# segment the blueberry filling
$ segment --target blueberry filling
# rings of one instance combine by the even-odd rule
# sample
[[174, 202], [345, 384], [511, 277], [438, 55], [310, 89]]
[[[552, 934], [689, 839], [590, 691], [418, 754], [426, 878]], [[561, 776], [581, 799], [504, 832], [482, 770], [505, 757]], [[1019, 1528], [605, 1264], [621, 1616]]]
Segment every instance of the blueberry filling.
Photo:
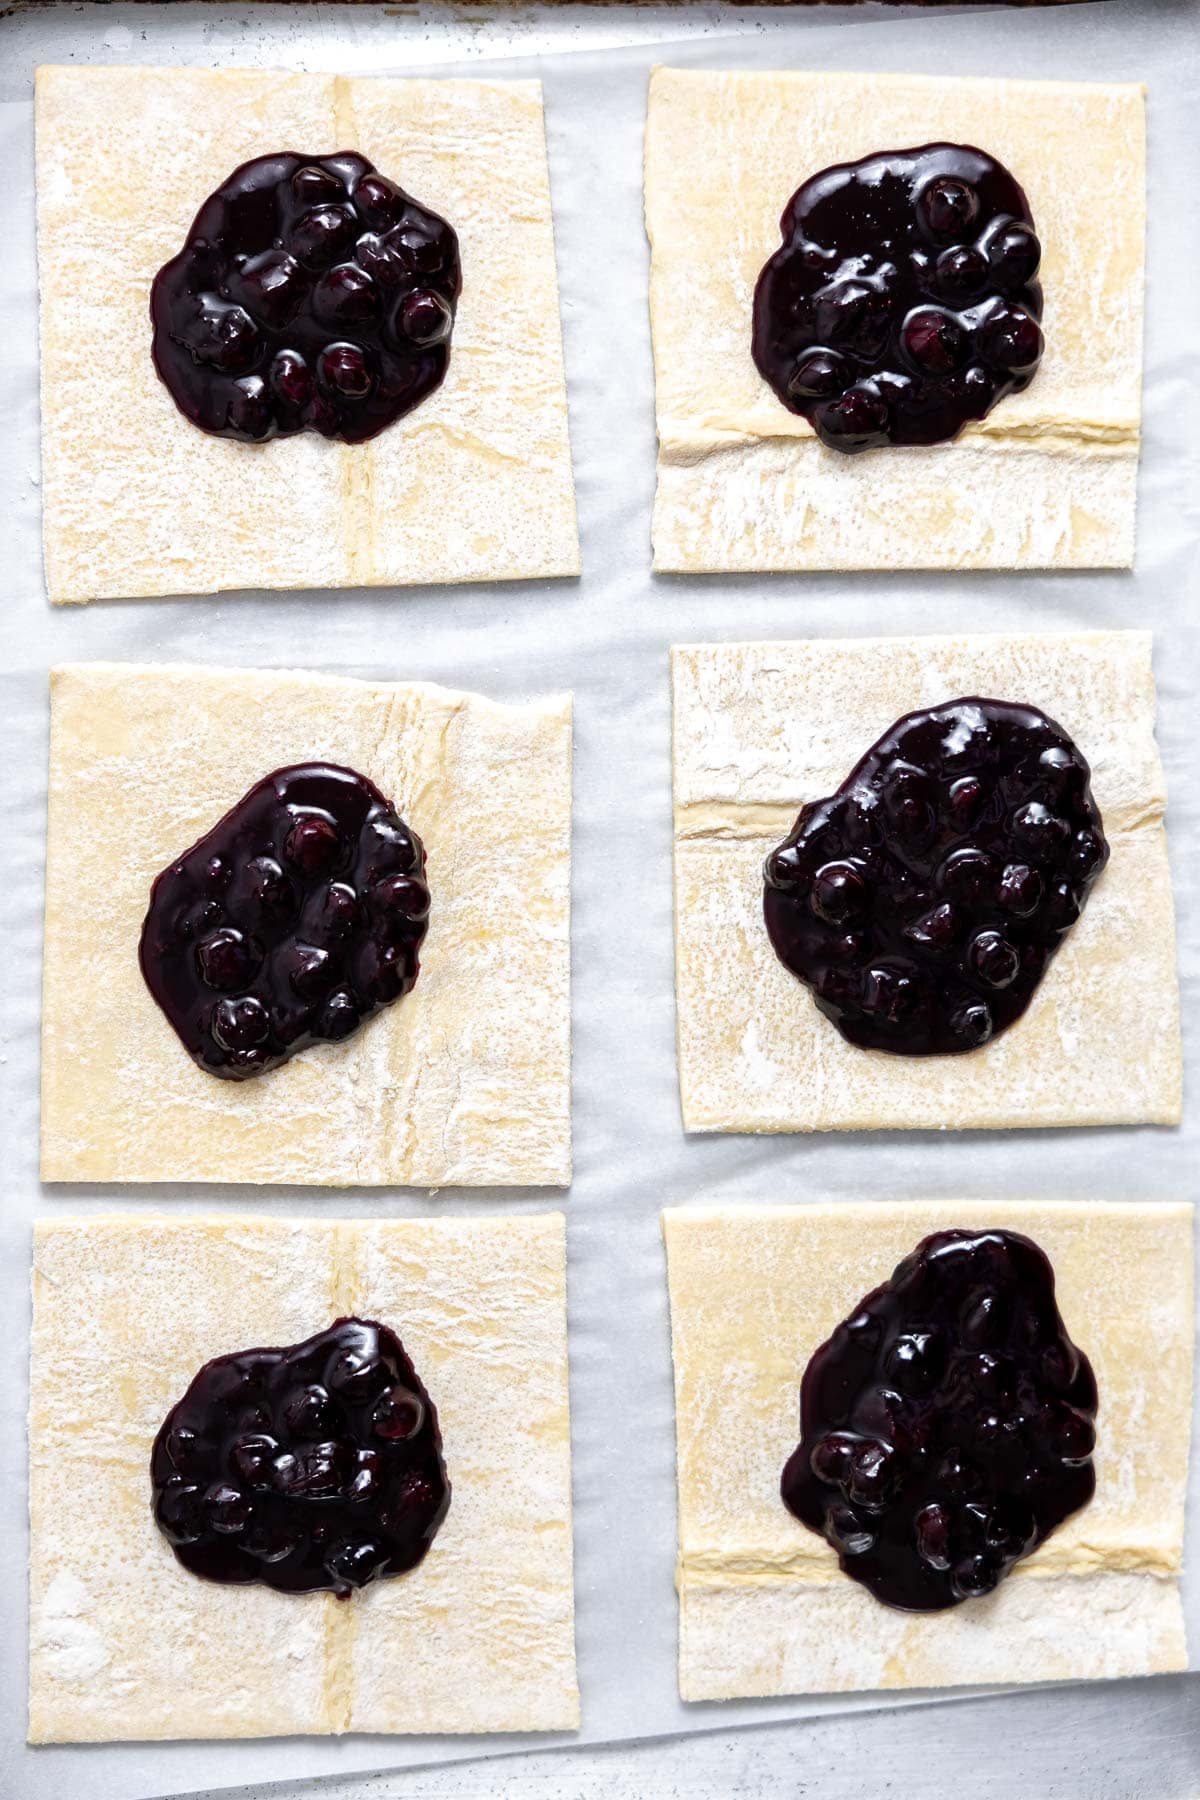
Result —
[[151, 1463], [154, 1517], [183, 1565], [198, 1576], [225, 1583], [258, 1583], [287, 1592], [330, 1590], [340, 1598], [376, 1579], [400, 1575], [421, 1561], [445, 1518], [450, 1499], [436, 1411], [399, 1339], [385, 1325], [345, 1317], [301, 1344], [283, 1349], [257, 1349], [218, 1357], [204, 1365], [165, 1420], [155, 1440]]
[[370, 781], [351, 770], [315, 762], [283, 769], [258, 782], [207, 834], [155, 879], [140, 942], [140, 964], [149, 989], [194, 1060], [212, 1075], [241, 1080], [274, 1068], [314, 1041], [346, 1039], [368, 1018], [412, 989], [431, 908], [422, 843]]
[[968, 421], [982, 419], [999, 400], [1030, 385], [1042, 354], [1042, 291], [1036, 279], [1041, 254], [1026, 196], [1009, 171], [979, 149], [941, 143], [834, 166], [812, 177], [794, 194], [781, 219], [782, 245], [762, 268], [754, 296], [752, 351], [757, 368], [785, 406], [807, 419], [826, 446], [849, 454], [885, 444], [931, 444], [954, 437]]
[[422, 206], [359, 154], [345, 152], [321, 158], [281, 152], [244, 162], [200, 208], [182, 250], [159, 271], [152, 288], [153, 358], [158, 372], [183, 415], [209, 433], [255, 441], [309, 429], [353, 443], [373, 437], [436, 390], [445, 375], [461, 275], [457, 235], [444, 219]]
[[1037, 1244], [1015, 1232], [949, 1230], [927, 1237], [815, 1352], [801, 1380], [801, 1441], [784, 1468], [780, 1492], [788, 1510], [837, 1549], [842, 1569], [888, 1605], [919, 1611], [944, 1609], [990, 1590], [1094, 1493], [1096, 1385], [1090, 1363], [1068, 1338], [1056, 1304], [1052, 1266]]
[[833, 796], [805, 805], [790, 836], [765, 859], [764, 917], [779, 960], [812, 990], [818, 1008], [857, 1046], [913, 1056], [973, 1051], [1013, 1023], [1026, 1010], [1049, 961], [1083, 908], [1109, 853], [1084, 757], [1060, 727], [1033, 706], [966, 697], [903, 717], [869, 750]]

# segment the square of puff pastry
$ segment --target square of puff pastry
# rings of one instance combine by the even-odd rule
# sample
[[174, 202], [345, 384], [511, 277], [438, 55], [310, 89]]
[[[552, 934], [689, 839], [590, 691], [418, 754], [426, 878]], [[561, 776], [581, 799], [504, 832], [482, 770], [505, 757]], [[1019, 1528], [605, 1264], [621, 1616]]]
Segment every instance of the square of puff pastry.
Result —
[[[745, 643], [673, 649], [675, 930], [678, 1061], [684, 1126], [689, 1131], [797, 1131], [886, 1128], [966, 1129], [1179, 1122], [1182, 1062], [1173, 906], [1164, 824], [1165, 784], [1154, 736], [1155, 699], [1150, 636], [1140, 631]], [[870, 747], [905, 713], [968, 695], [1036, 705], [1068, 732], [1087, 761], [1112, 854], [1083, 911], [1050, 963], [1024, 1015], [981, 1049], [966, 1054], [910, 1057], [856, 1048], [817, 1008], [811, 993], [775, 956], [762, 918], [762, 860], [787, 836], [804, 804], [832, 794]]]
[[[855, 1690], [1115, 1678], [1183, 1669], [1187, 1659], [1180, 1587], [1192, 1389], [1192, 1209], [1187, 1204], [877, 1202], [675, 1209], [664, 1212], [676, 1400], [679, 1523], [680, 1689], [685, 1701]], [[780, 1496], [781, 1473], [799, 1438], [799, 1387], [810, 1356], [924, 1236], [952, 1227], [1014, 1230], [1033, 1238], [1051, 1258], [1066, 1332], [1093, 1363], [1099, 1391], [1095, 1496], [986, 1596], [938, 1613], [907, 1613], [885, 1605], [839, 1569], [835, 1551], [788, 1512]]]
[[[36, 1742], [325, 1734], [571, 1730], [580, 1722], [574, 1646], [564, 1222], [561, 1214], [483, 1219], [331, 1221], [228, 1216], [179, 1220], [122, 1214], [39, 1223], [35, 1231], [30, 1439], [32, 1549], [29, 1737]], [[399, 1335], [437, 1409], [453, 1499], [427, 1557], [408, 1574], [374, 1583], [348, 1599], [211, 1583], [185, 1570], [158, 1529], [151, 1510], [150, 1451], [162, 1421], [209, 1358], [255, 1347], [298, 1343], [346, 1315], [385, 1322]]]
[[[41, 310], [43, 503], [46, 581], [52, 602], [228, 590], [430, 584], [577, 575], [579, 560], [541, 86], [537, 81], [346, 78], [321, 74], [148, 67], [43, 67], [36, 83], [37, 189]], [[257, 446], [209, 435], [181, 415], [152, 365], [149, 301], [153, 276], [180, 248], [202, 202], [244, 160], [283, 149], [321, 154], [354, 149], [453, 225], [460, 238], [464, 280], [446, 379], [424, 402], [366, 444], [348, 445], [308, 432]]]
[[[510, 706], [432, 685], [363, 681], [305, 672], [95, 663], [52, 671], [49, 802], [43, 983], [42, 1176], [49, 1181], [206, 1181], [351, 1186], [566, 1185], [571, 1175], [569, 952], [571, 701], [562, 695]], [[433, 905], [416, 987], [342, 1043], [316, 1044], [264, 1076], [240, 1082], [215, 1078], [192, 1061], [142, 979], [137, 950], [153, 882], [257, 782], [278, 768], [315, 759], [349, 767], [373, 781], [425, 843]]]
[[[655, 569], [670, 572], [1129, 566], [1133, 559], [1140, 426], [1145, 215], [1144, 93], [1140, 86], [846, 73], [687, 71], [660, 67], [651, 78], [644, 161], [659, 451], [653, 533]], [[759, 374], [751, 357], [751, 308], [758, 274], [780, 242], [779, 218], [799, 185], [830, 165], [933, 141], [975, 144], [1004, 163], [1025, 190], [1043, 249], [1045, 355], [1033, 383], [948, 443], [845, 455], [823, 447], [806, 420], [786, 408]]]

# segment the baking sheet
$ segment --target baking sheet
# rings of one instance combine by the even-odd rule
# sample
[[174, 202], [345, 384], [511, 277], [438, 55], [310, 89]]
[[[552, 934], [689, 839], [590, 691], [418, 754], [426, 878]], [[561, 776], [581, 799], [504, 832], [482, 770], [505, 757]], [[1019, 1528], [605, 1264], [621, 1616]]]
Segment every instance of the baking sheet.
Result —
[[[568, 1211], [579, 1667], [585, 1744], [898, 1702], [899, 1696], [682, 1706], [675, 1687], [673, 1420], [659, 1206], [695, 1199], [788, 1201], [848, 1196], [1189, 1197], [1197, 1131], [1141, 1131], [683, 1140], [674, 1068], [671, 942], [668, 644], [698, 638], [1150, 625], [1155, 631], [1190, 1077], [1197, 1051], [1187, 1022], [1200, 968], [1194, 737], [1200, 638], [1193, 617], [1200, 577], [1200, 374], [1190, 355], [1200, 260], [1192, 227], [1200, 165], [1192, 118], [1200, 69], [1194, 5], [1163, 0], [1152, 9], [1111, 0], [1107, 4], [1013, 13], [833, 25], [807, 17], [767, 36], [512, 63], [511, 73], [544, 78], [584, 563], [580, 583], [105, 604], [50, 613], [40, 573], [30, 103], [0, 104], [0, 329], [5, 351], [6, 427], [0, 465], [7, 600], [0, 618], [4, 1004], [0, 1011], [0, 1100], [9, 1124], [6, 1191], [0, 1217], [0, 1286], [11, 1349], [0, 1419], [10, 1451], [0, 1468], [7, 1646], [0, 1683], [0, 1795], [39, 1800], [85, 1791], [98, 1800], [122, 1800], [267, 1779], [432, 1762], [520, 1748], [531, 1739], [364, 1739], [24, 1749], [25, 1374], [30, 1217], [126, 1205], [352, 1215], [544, 1208], [555, 1196], [319, 1192], [223, 1188], [39, 1190], [36, 1177], [38, 1014], [47, 665], [73, 657], [311, 666], [361, 674], [436, 679], [511, 698], [571, 686], [577, 695], [574, 962], [576, 1176]], [[652, 579], [648, 572], [654, 441], [639, 168], [646, 71], [658, 59], [693, 66], [825, 66], [1149, 81], [1150, 217], [1146, 413], [1136, 574]], [[146, 7], [131, 30], [109, 10], [75, 34], [78, 60], [212, 61], [404, 72], [404, 40], [390, 58], [329, 7], [301, 50], [205, 9]], [[1200, 1649], [1200, 1579], [1185, 1580], [1194, 1659]], [[1196, 1482], [1188, 1518], [1192, 1562], [1200, 1564]], [[0, 93], [25, 91], [6, 66], [0, 23]]]

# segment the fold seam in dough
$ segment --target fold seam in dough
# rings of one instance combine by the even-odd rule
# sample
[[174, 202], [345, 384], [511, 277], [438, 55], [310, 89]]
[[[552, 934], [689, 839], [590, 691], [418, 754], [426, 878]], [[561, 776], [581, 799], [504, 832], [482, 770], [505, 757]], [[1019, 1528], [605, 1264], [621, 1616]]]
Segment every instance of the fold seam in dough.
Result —
[[[681, 843], [710, 841], [777, 841], [791, 832], [801, 809], [809, 801], [801, 799], [793, 803], [773, 802], [690, 801], [677, 803], [675, 811], [675, 837]], [[1149, 806], [1123, 809], [1116, 807], [1110, 808], [1103, 820], [1105, 835], [1110, 842], [1116, 837], [1132, 837], [1159, 824], [1164, 817], [1165, 805], [1157, 801]]]
[[[338, 443], [339, 478], [343, 501], [341, 516], [347, 586], [370, 585], [375, 578], [375, 498], [374, 489], [375, 447], [369, 442], [356, 446]], [[336, 147], [358, 144], [359, 139], [355, 121], [352, 81], [344, 75], [334, 75], [330, 83], [330, 108]]]
[[[686, 1582], [696, 1587], [715, 1588], [794, 1582], [837, 1588], [845, 1578], [814, 1536], [813, 1547], [800, 1546], [778, 1557], [768, 1550], [695, 1549], [676, 1558], [676, 1587]], [[1178, 1579], [1182, 1565], [1180, 1556], [1150, 1544], [1075, 1545], [1067, 1557], [1056, 1551], [1052, 1537], [1012, 1570], [1012, 1577], [1023, 1579], [1057, 1577], [1088, 1578], [1107, 1573], [1138, 1574], [1166, 1581]]]
[[[359, 1610], [352, 1595], [349, 1601], [340, 1601], [331, 1593], [321, 1596], [325, 1611], [320, 1732], [337, 1736], [349, 1730], [353, 1707], [354, 1648]], [[331, 1282], [331, 1318], [355, 1316], [359, 1309], [358, 1251], [360, 1226], [353, 1222], [338, 1222], [330, 1235]]]
[[[1021, 424], [966, 429], [944, 446], [932, 446], [946, 453], [955, 445], [985, 445], [1020, 451], [1025, 449], [1100, 456], [1138, 457], [1140, 446], [1141, 429], [1103, 423], [1046, 421], [1027, 421]], [[660, 460], [667, 465], [693, 466], [729, 451], [743, 449], [767, 442], [810, 441], [816, 438], [811, 428], [797, 431], [781, 420], [751, 430], [710, 422], [683, 427], [667, 417], [659, 425]]]

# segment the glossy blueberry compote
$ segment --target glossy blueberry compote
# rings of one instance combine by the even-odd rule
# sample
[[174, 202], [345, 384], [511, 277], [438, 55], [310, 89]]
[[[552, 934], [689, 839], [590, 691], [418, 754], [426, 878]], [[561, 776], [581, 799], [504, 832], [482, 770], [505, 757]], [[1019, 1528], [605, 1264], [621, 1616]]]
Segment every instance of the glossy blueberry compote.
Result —
[[781, 217], [782, 243], [759, 275], [754, 301], [752, 351], [757, 368], [785, 406], [807, 419], [825, 445], [848, 454], [887, 444], [931, 444], [954, 437], [967, 422], [981, 419], [999, 400], [1030, 385], [1042, 354], [1042, 294], [1036, 278], [1041, 254], [1026, 196], [1012, 175], [989, 154], [964, 146], [937, 143], [915, 149], [881, 153], [816, 174], [797, 190]]
[[154, 1517], [183, 1565], [197, 1575], [225, 1583], [257, 1583], [288, 1592], [331, 1590], [340, 1598], [376, 1579], [403, 1574], [422, 1560], [445, 1517], [450, 1499], [436, 1412], [399, 1339], [383, 1324], [344, 1317], [299, 1345], [222, 1355], [203, 1366], [165, 1420], [155, 1440], [151, 1463]]
[[838, 1551], [842, 1569], [889, 1606], [935, 1611], [987, 1592], [1093, 1494], [1097, 1389], [1090, 1363], [1068, 1338], [1056, 1304], [1053, 1269], [1043, 1251], [1026, 1236], [1003, 1230], [947, 1230], [926, 1238], [812, 1356], [801, 1382], [801, 1442], [784, 1469], [780, 1493], [789, 1511]]
[[865, 755], [833, 796], [805, 805], [790, 836], [765, 859], [764, 919], [779, 960], [812, 990], [818, 1008], [857, 1046], [909, 1056], [974, 1051], [1022, 1016], [1053, 954], [1078, 917], [1109, 854], [1085, 759], [1063, 730], [1034, 706], [965, 697], [902, 717]]
[[209, 433], [256, 441], [309, 429], [353, 443], [373, 437], [436, 390], [445, 375], [461, 275], [457, 235], [447, 221], [425, 208], [359, 154], [344, 152], [320, 158], [284, 152], [246, 161], [206, 200], [193, 222], [182, 250], [158, 271], [151, 293], [154, 366], [183, 414]]
[[316, 762], [282, 769], [262, 779], [203, 837], [155, 879], [140, 942], [140, 966], [151, 992], [195, 1062], [213, 1075], [242, 1080], [273, 1068], [315, 1041], [344, 1039], [376, 1012], [402, 997], [415, 984], [430, 908], [423, 844], [371, 782], [350, 769]]

